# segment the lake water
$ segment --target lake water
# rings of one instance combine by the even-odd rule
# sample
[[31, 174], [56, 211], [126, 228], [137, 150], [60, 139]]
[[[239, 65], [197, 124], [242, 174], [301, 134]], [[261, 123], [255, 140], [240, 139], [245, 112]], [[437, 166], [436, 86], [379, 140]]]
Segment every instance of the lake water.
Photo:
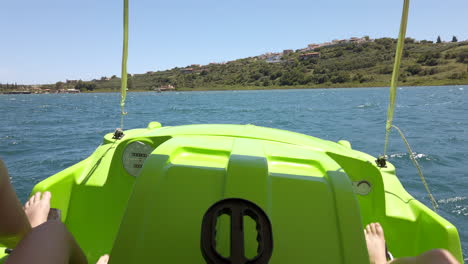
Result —
[[[252, 124], [289, 130], [335, 141], [342, 139], [349, 140], [354, 148], [376, 156], [383, 152], [385, 123], [388, 100], [388, 88], [350, 88], [343, 89], [186, 92], [160, 93], [129, 93], [127, 99], [127, 115], [125, 119], [125, 129], [144, 127], [151, 121], [158, 121], [167, 126], [202, 123]], [[49, 176], [66, 168], [89, 156], [102, 141], [102, 136], [120, 126], [119, 94], [95, 94], [5, 95], [0, 95], [0, 156], [6, 163], [20, 199], [24, 201], [35, 184]], [[394, 123], [402, 129], [416, 154], [430, 188], [440, 205], [439, 214], [457, 226], [461, 237], [463, 250], [467, 259], [468, 252], [468, 85], [460, 86], [426, 87], [399, 87]], [[415, 198], [430, 206], [430, 202], [423, 186], [400, 138], [395, 131], [391, 134], [389, 151], [390, 161], [397, 167], [397, 174], [405, 187]]]

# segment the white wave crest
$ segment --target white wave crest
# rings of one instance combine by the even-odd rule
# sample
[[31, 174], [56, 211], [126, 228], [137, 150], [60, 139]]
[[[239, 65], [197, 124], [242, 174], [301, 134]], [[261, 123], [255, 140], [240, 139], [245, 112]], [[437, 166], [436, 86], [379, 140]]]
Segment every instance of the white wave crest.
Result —
[[371, 103], [364, 103], [366, 104], [361, 104], [356, 107], [358, 108], [366, 108], [373, 107], [373, 104]]
[[439, 200], [438, 203], [442, 204], [446, 204], [455, 202], [462, 201], [468, 199], [468, 197], [464, 196], [458, 196], [456, 197], [444, 199]]
[[452, 212], [452, 213], [456, 213], [454, 214], [459, 215], [468, 216], [468, 207], [464, 206], [456, 206]]
[[[415, 158], [416, 159], [418, 160], [422, 159], [429, 160], [434, 160], [429, 155], [422, 153], [418, 153], [414, 152], [412, 153]], [[391, 154], [390, 153], [389, 158], [402, 158], [408, 156], [408, 153], [404, 152], [406, 153], [399, 153]]]

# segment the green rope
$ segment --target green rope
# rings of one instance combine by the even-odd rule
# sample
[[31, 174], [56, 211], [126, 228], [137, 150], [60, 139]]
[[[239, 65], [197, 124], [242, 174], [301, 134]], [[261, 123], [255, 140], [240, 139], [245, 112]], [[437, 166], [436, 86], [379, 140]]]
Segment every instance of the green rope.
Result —
[[420, 166], [416, 159], [412, 150], [408, 142], [403, 133], [397, 126], [393, 125], [391, 126], [396, 129], [399, 133], [405, 144], [411, 160], [416, 168], [417, 168], [419, 176], [425, 187], [433, 206], [435, 211], [437, 211], [438, 207], [438, 205], [435, 199], [430, 191], [427, 183], [424, 177]]
[[405, 144], [411, 160], [414, 165], [417, 169], [421, 180], [427, 191], [435, 211], [437, 211], [438, 205], [435, 199], [430, 191], [427, 183], [424, 177], [420, 166], [416, 159], [410, 146], [404, 135], [400, 129], [392, 124], [395, 106], [397, 87], [399, 72], [403, 51], [406, 32], [408, 16], [409, 6], [409, 0], [404, 0], [403, 10], [401, 19], [400, 28], [397, 46], [395, 56], [395, 61], [393, 69], [391, 82], [390, 89], [390, 100], [387, 113], [386, 130], [383, 159], [385, 160], [387, 156], [389, 137], [390, 131], [392, 127], [396, 129], [399, 133]]
[[124, 27], [123, 34], [123, 52], [122, 56], [121, 77], [121, 97], [120, 101], [121, 115], [121, 120], [120, 127], [123, 131], [124, 125], [124, 117], [127, 113], [125, 111], [126, 90], [127, 88], [127, 68], [128, 46], [128, 0], [124, 0], [124, 19], [123, 23]]
[[409, 0], [404, 0], [403, 12], [401, 20], [399, 36], [395, 56], [395, 61], [392, 76], [390, 90], [390, 101], [387, 112], [386, 131], [384, 149], [384, 157], [386, 157], [388, 145], [389, 134], [392, 126], [395, 104], [399, 72], [403, 50], [406, 32], [408, 16], [409, 4]]

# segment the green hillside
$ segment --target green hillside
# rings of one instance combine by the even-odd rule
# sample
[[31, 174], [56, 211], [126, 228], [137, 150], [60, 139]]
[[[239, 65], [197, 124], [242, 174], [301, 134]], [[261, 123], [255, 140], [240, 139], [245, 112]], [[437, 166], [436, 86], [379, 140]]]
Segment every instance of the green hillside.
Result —
[[[193, 65], [182, 68], [174, 68], [169, 70], [129, 75], [128, 86], [129, 91], [155, 90], [162, 87], [169, 88], [173, 87], [177, 90], [199, 90], [299, 88], [330, 87], [347, 87], [388, 86], [390, 82], [397, 40], [389, 38], [371, 40], [362, 38], [360, 43], [344, 40], [340, 43], [328, 44], [328, 46], [305, 50], [289, 50], [275, 54], [266, 54], [254, 57], [245, 58], [220, 64], [198, 65]], [[468, 41], [459, 42], [435, 43], [428, 41], [417, 41], [407, 37], [400, 73], [399, 85], [411, 86], [416, 85], [447, 85], [468, 84]], [[117, 91], [120, 87], [120, 79], [115, 76], [87, 82], [65, 84], [65, 88], [78, 88], [84, 91], [88, 90], [101, 91]], [[57, 84], [48, 87], [56, 88]], [[63, 87], [63, 83], [57, 83]]]
[[[312, 51], [296, 51], [282, 56], [278, 62], [270, 63], [260, 57], [252, 57], [233, 61], [223, 64], [213, 64], [202, 66], [195, 65], [184, 68], [176, 68], [169, 70], [143, 74], [134, 74], [129, 81], [129, 89], [147, 90], [169, 85], [173, 85], [177, 90], [208, 89], [250, 89], [302, 87], [346, 87], [369, 86], [388, 86], [390, 81], [397, 39], [383, 38], [363, 43], [345, 43], [334, 46], [317, 48]], [[442, 43], [418, 42], [408, 38], [406, 41], [400, 74], [400, 85], [437, 85], [468, 84], [468, 42]], [[109, 88], [118, 87], [118, 79], [109, 81], [97, 82], [97, 88]], [[300, 56], [318, 51], [319, 58]]]

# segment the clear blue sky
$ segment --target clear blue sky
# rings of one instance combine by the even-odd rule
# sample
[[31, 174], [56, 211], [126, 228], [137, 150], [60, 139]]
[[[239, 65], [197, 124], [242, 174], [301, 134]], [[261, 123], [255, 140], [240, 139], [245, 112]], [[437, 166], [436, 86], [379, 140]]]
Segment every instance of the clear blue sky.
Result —
[[[190, 64], [203, 64], [226, 61], [286, 49], [296, 49], [304, 47], [309, 43], [320, 43], [334, 39], [368, 35], [372, 38], [385, 37], [397, 37], [403, 1], [387, 0], [290, 0], [286, 1], [268, 0], [201, 0], [197, 1], [179, 0], [165, 1], [143, 0], [130, 0], [130, 41], [128, 69], [131, 74], [186, 66]], [[120, 74], [122, 26], [122, 0], [15, 0], [2, 2], [0, 21], [0, 82], [32, 84], [37, 83], [53, 83], [67, 79], [80, 79], [85, 80]], [[468, 0], [412, 0], [407, 36], [419, 39], [435, 40], [439, 34], [445, 40], [450, 40], [454, 34], [460, 40], [468, 40]]]

